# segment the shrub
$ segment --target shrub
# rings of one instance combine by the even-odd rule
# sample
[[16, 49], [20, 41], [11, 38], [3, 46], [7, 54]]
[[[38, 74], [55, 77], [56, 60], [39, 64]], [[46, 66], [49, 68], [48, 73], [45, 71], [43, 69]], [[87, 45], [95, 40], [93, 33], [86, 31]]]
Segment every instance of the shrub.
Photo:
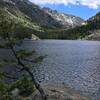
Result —
[[18, 88], [20, 93], [18, 93], [22, 96], [27, 96], [34, 92], [35, 89], [33, 83], [27, 78], [29, 77], [23, 76], [22, 78], [15, 82], [10, 86], [10, 91], [14, 90], [14, 89]]

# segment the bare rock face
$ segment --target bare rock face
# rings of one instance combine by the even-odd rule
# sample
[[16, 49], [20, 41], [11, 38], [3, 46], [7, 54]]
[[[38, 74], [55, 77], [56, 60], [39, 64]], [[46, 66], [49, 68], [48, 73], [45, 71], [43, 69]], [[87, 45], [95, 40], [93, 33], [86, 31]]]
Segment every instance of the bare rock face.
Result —
[[44, 7], [43, 10], [47, 13], [53, 18], [57, 21], [64, 27], [70, 27], [68, 28], [82, 25], [83, 22], [84, 24], [84, 20], [80, 18], [75, 16], [62, 13], [57, 12], [56, 10], [52, 10], [49, 8]]

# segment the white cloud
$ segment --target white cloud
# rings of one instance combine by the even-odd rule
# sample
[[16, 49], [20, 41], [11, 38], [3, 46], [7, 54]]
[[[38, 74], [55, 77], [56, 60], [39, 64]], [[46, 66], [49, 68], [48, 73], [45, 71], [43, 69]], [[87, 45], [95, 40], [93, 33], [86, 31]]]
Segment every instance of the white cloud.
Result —
[[29, 0], [37, 4], [44, 4], [42, 5], [49, 4], [62, 4], [66, 5], [70, 4], [77, 5], [82, 5], [90, 7], [88, 8], [96, 9], [100, 7], [100, 0]]

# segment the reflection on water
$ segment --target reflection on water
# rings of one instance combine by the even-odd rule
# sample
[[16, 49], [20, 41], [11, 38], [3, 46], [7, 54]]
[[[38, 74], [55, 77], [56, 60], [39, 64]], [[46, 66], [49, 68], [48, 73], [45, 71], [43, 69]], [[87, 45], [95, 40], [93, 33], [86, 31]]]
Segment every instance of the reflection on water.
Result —
[[[100, 42], [92, 41], [76, 41], [58, 40], [40, 40], [38, 41], [25, 41], [23, 45], [23, 48], [26, 48], [30, 50], [34, 49], [41, 55], [47, 55], [47, 56], [43, 61], [42, 63], [37, 65], [34, 69], [35, 70], [34, 73], [38, 81], [43, 82], [62, 83], [68, 84], [70, 86], [80, 91], [84, 94], [92, 97], [93, 99], [94, 100], [100, 100]], [[7, 56], [9, 53], [6, 54], [2, 56]], [[0, 54], [0, 58], [2, 55], [3, 54]]]

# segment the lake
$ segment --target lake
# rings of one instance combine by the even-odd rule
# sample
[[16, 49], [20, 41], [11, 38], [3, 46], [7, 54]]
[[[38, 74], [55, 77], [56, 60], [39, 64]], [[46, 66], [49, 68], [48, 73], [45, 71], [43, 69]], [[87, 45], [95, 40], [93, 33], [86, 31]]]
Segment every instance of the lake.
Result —
[[[58, 40], [39, 40], [37, 41], [25, 41], [23, 44], [23, 48], [26, 48], [30, 50], [35, 49], [38, 54], [43, 55], [47, 55], [41, 63], [37, 64], [38, 65], [34, 67], [34, 73], [37, 80], [42, 83], [62, 83], [67, 85], [75, 89], [76, 90], [81, 91], [79, 92], [87, 96], [92, 97], [93, 100], [100, 100], [100, 42], [98, 41], [84, 41]], [[8, 53], [6, 54], [5, 52], [5, 55], [8, 55]], [[0, 57], [2, 55], [1, 53]]]

